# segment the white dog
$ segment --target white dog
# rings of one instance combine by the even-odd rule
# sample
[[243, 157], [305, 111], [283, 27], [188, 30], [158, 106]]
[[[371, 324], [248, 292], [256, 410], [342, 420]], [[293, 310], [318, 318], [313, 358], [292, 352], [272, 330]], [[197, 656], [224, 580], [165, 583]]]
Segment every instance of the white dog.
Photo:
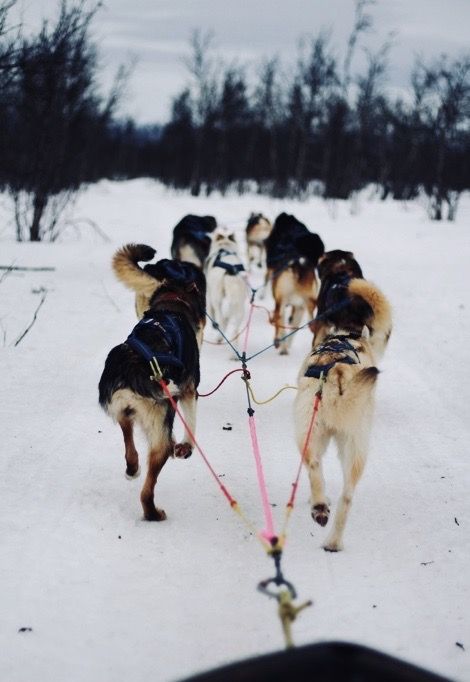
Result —
[[207, 283], [207, 293], [206, 306], [208, 314], [219, 326], [227, 338], [232, 339], [240, 332], [245, 313], [246, 303], [248, 299], [249, 288], [246, 281], [246, 275], [244, 266], [239, 255], [235, 235], [225, 228], [217, 228], [211, 235], [212, 242], [209, 254], [204, 267]]

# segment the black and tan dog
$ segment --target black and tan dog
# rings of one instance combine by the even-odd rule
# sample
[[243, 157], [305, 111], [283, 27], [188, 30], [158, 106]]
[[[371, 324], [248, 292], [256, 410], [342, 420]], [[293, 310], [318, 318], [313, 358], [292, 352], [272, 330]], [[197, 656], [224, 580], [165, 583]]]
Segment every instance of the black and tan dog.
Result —
[[[324, 250], [323, 242], [318, 235], [309, 231], [307, 227], [292, 215], [282, 213], [277, 217], [272, 230], [266, 241], [267, 261], [267, 280], [272, 282], [272, 291], [275, 302], [275, 309], [273, 315], [273, 322], [275, 326], [275, 342], [280, 349], [280, 354], [287, 354], [292, 340], [292, 336], [280, 343], [278, 339], [286, 335], [288, 327], [298, 327], [305, 310], [312, 319], [317, 301], [317, 290], [316, 265]], [[287, 318], [287, 308], [291, 309]]]
[[346, 328], [353, 331], [361, 331], [364, 325], [369, 329], [370, 343], [378, 360], [383, 355], [392, 331], [392, 315], [390, 303], [374, 284], [364, 279], [362, 269], [351, 251], [334, 250], [325, 253], [318, 261], [318, 271], [321, 283], [317, 304], [317, 317], [311, 326], [314, 335], [314, 346], [320, 345], [332, 328]]
[[212, 216], [200, 216], [188, 214], [182, 218], [180, 222], [176, 225], [173, 231], [173, 238], [171, 246], [171, 255], [173, 259], [190, 262], [202, 268], [210, 250], [211, 240], [211, 234], [215, 229], [217, 225], [216, 219]]
[[138, 422], [146, 435], [149, 447], [147, 476], [141, 493], [141, 499], [145, 520], [160, 521], [166, 518], [165, 512], [154, 505], [154, 490], [158, 475], [168, 458], [172, 456], [183, 458], [190, 457], [193, 445], [190, 434], [186, 429], [182, 443], [175, 444], [172, 431], [175, 411], [159, 383], [151, 378], [150, 359], [155, 356], [163, 372], [164, 380], [175, 401], [179, 402], [190, 430], [194, 434], [196, 418], [196, 392], [200, 377], [199, 368], [199, 348], [197, 334], [205, 315], [205, 276], [194, 264], [162, 259], [154, 265], [154, 275], [160, 284], [151, 296], [149, 309], [125, 342], [112, 349], [107, 358], [99, 384], [99, 402], [103, 408], [121, 427], [125, 444], [126, 476], [133, 478], [139, 474], [139, 459], [133, 437], [134, 424]]

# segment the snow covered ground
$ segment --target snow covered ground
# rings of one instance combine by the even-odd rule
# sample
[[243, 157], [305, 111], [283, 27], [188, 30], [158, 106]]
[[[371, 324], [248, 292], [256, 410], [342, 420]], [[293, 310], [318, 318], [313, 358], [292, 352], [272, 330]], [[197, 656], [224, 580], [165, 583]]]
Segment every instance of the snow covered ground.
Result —
[[[379, 284], [393, 302], [395, 326], [379, 379], [376, 417], [368, 465], [356, 495], [346, 531], [344, 553], [328, 555], [320, 547], [327, 530], [313, 524], [309, 512], [307, 479], [303, 476], [284, 556], [284, 573], [296, 586], [300, 599], [315, 600], [293, 625], [296, 644], [338, 639], [363, 643], [458, 680], [470, 680], [469, 482], [470, 197], [463, 200], [456, 224], [428, 222], [422, 205], [362, 200], [358, 214], [351, 216], [348, 203], [337, 202], [335, 220], [324, 203], [316, 198], [303, 203], [254, 196], [197, 198], [169, 192], [153, 182], [140, 180], [123, 183], [102, 182], [80, 195], [73, 217], [93, 220], [111, 239], [108, 243], [83, 222], [80, 236], [72, 229], [56, 244], [17, 244], [1, 197], [0, 222], [0, 265], [53, 266], [54, 272], [10, 272], [0, 283], [1, 432], [0, 524], [1, 538], [0, 679], [10, 682], [68, 681], [175, 680], [227, 662], [281, 648], [283, 643], [274, 603], [256, 592], [256, 582], [273, 574], [272, 563], [230, 509], [195, 452], [190, 460], [168, 462], [160, 477], [155, 496], [169, 517], [162, 525], [142, 521], [139, 494], [142, 479], [126, 481], [121, 432], [97, 406], [97, 384], [107, 351], [125, 338], [134, 324], [133, 295], [114, 279], [109, 262], [116, 247], [127, 241], [149, 242], [163, 258], [168, 255], [172, 228], [184, 213], [210, 213], [241, 231], [250, 210], [263, 211], [273, 219], [282, 209], [293, 213], [321, 235], [327, 248], [353, 249], [367, 277]], [[249, 516], [263, 523], [249, 440], [243, 384], [235, 374], [213, 397], [199, 400], [198, 436], [217, 471]], [[298, 461], [292, 426], [293, 391], [285, 391], [276, 401], [256, 409], [258, 432], [275, 519], [280, 522]], [[252, 362], [254, 391], [261, 400], [286, 383], [295, 382], [298, 367], [309, 346], [309, 331], [296, 334], [291, 356], [281, 357], [272, 349]], [[236, 367], [226, 347], [203, 345], [201, 392], [212, 389], [225, 372]], [[272, 332], [262, 311], [256, 311], [250, 347], [254, 351], [271, 342]], [[334, 451], [327, 455], [327, 492], [334, 502], [341, 488], [340, 470]], [[44, 289], [48, 293], [34, 326], [17, 347], [13, 344], [30, 322]], [[222, 430], [231, 421], [232, 431]]]

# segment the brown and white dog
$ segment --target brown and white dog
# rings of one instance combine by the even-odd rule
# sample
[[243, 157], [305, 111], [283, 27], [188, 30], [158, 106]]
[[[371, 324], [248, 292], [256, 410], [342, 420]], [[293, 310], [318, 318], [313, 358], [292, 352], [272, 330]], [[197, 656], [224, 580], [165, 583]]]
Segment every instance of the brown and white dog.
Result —
[[245, 276], [245, 269], [240, 257], [234, 233], [224, 228], [218, 228], [211, 234], [212, 240], [210, 251], [204, 268], [207, 282], [207, 311], [210, 316], [219, 326], [226, 336], [236, 336], [240, 330], [243, 322], [249, 291]]
[[[324, 252], [324, 246], [320, 237], [310, 231], [292, 215], [282, 213], [277, 217], [270, 235], [266, 241], [268, 276], [272, 283], [272, 291], [275, 304], [273, 323], [275, 327], [275, 343], [281, 354], [287, 354], [292, 340], [292, 336], [280, 343], [279, 339], [288, 333], [288, 329], [298, 327], [306, 310], [312, 319], [316, 304], [318, 286], [315, 269], [319, 258]], [[287, 317], [287, 308], [291, 311]]]
[[[335, 439], [343, 472], [343, 488], [334, 519], [332, 529], [323, 547], [328, 551], [340, 551], [343, 547], [343, 534], [355, 488], [363, 472], [368, 453], [369, 435], [373, 419], [375, 386], [378, 373], [376, 365], [377, 356], [366, 321], [371, 318], [377, 320], [391, 308], [386, 298], [378, 288], [364, 280], [353, 280], [361, 283], [362, 293], [368, 302], [361, 321], [359, 306], [346, 325], [331, 326], [320, 342], [316, 341], [312, 350], [303, 362], [298, 379], [298, 390], [294, 406], [297, 445], [304, 458], [304, 463], [308, 470], [311, 488], [311, 513], [314, 520], [322, 526], [327, 524], [330, 511], [326, 496], [322, 467], [322, 459], [331, 438]], [[324, 380], [321, 397], [314, 427], [307, 442], [315, 398], [322, 382], [322, 372]]]
[[254, 263], [259, 268], [265, 267], [266, 259], [266, 251], [265, 242], [272, 230], [272, 225], [268, 219], [261, 213], [251, 213], [246, 228], [246, 234], [248, 263], [250, 268]]
[[351, 251], [334, 250], [325, 253], [318, 261], [318, 271], [321, 283], [317, 304], [317, 317], [311, 326], [314, 335], [314, 346], [322, 343], [325, 337], [332, 328], [343, 327], [358, 331], [366, 324], [370, 334], [370, 343], [378, 360], [384, 352], [392, 331], [392, 313], [390, 304], [374, 285], [363, 278], [362, 269]]
[[149, 450], [147, 475], [141, 494], [141, 500], [145, 520], [160, 521], [166, 518], [165, 512], [154, 504], [154, 490], [158, 475], [169, 457], [187, 458], [191, 455], [193, 444], [189, 431], [185, 430], [182, 442], [176, 444], [173, 435], [174, 408], [159, 383], [151, 377], [150, 358], [156, 357], [163, 374], [163, 378], [174, 400], [179, 402], [191, 433], [195, 432], [197, 387], [200, 379], [197, 333], [205, 314], [205, 275], [193, 264], [163, 259], [154, 265], [155, 275], [161, 284], [150, 298], [150, 307], [126, 341], [112, 349], [107, 358], [99, 384], [99, 402], [103, 408], [121, 427], [125, 445], [126, 474], [129, 479], [139, 475], [139, 457], [133, 439], [134, 423], [139, 424], [147, 438]]

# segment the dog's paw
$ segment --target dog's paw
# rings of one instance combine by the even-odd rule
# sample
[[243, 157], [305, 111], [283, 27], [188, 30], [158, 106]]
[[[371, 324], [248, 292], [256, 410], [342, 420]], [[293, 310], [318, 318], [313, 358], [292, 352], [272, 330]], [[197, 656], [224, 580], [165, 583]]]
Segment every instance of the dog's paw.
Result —
[[154, 507], [153, 509], [149, 509], [144, 512], [144, 519], [148, 521], [154, 521], [158, 522], [166, 520], [167, 518], [165, 511], [162, 509]]
[[288, 355], [289, 353], [288, 348], [284, 346], [280, 348], [280, 355]]
[[325, 551], [334, 553], [339, 552], [343, 550], [343, 545], [341, 541], [333, 540], [327, 540], [323, 546], [323, 548]]
[[129, 468], [128, 467], [125, 473], [125, 475], [128, 480], [132, 480], [137, 478], [140, 476], [141, 470], [139, 465], [135, 471]]
[[311, 513], [313, 520], [317, 523], [323, 527], [328, 523], [330, 511], [328, 505], [324, 503], [320, 503], [312, 506]]
[[190, 457], [192, 453], [192, 446], [188, 443], [178, 443], [174, 445], [174, 457], [179, 458], [186, 459]]

